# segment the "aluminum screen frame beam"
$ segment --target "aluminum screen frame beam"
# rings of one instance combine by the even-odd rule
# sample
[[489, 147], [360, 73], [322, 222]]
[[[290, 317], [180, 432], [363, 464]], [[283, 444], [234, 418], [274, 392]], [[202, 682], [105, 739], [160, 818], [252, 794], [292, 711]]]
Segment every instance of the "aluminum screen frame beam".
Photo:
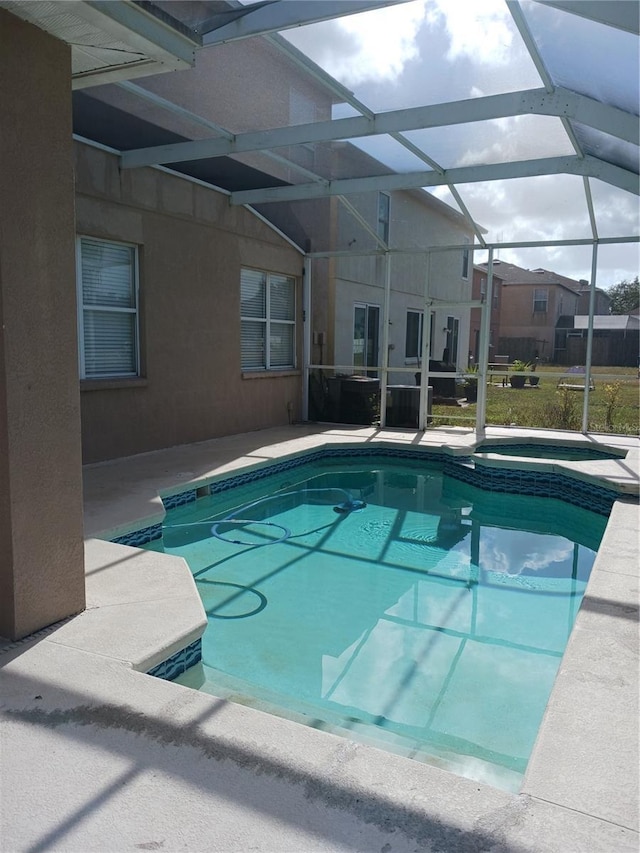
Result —
[[635, 2], [613, 3], [609, 0], [568, 0], [536, 0], [543, 5], [554, 7], [559, 10], [585, 18], [595, 22], [616, 28], [636, 35], [640, 34], [640, 6]]
[[550, 93], [541, 88], [453, 102], [379, 113], [370, 118], [364, 116], [352, 117], [238, 134], [232, 139], [213, 138], [131, 150], [122, 154], [121, 165], [124, 169], [260, 151], [266, 149], [358, 138], [407, 131], [492, 120], [512, 116], [531, 114], [551, 116], [574, 120], [633, 144], [640, 144], [640, 130], [637, 117], [617, 108], [579, 94], [560, 88]]
[[[507, 0], [507, 6], [532, 60], [548, 92], [554, 91], [556, 87], [543, 59], [518, 0]], [[593, 239], [598, 237], [598, 232], [590, 184], [588, 177], [583, 177], [583, 186]], [[568, 118], [563, 117], [561, 121], [576, 154], [580, 157], [584, 157], [585, 153], [579, 142], [572, 124]]]
[[231, 205], [256, 204], [322, 198], [329, 196], [346, 195], [383, 190], [389, 191], [430, 187], [451, 184], [461, 184], [558, 174], [570, 174], [596, 178], [626, 191], [639, 195], [640, 191], [638, 175], [622, 168], [591, 157], [565, 156], [468, 167], [460, 167], [449, 169], [442, 174], [431, 170], [400, 174], [391, 174], [364, 178], [344, 179], [331, 181], [325, 186], [314, 184], [304, 184], [235, 192], [230, 194]]
[[[408, 2], [408, 0], [315, 0], [311, 2], [307, 0], [269, 0], [265, 2], [238, 8], [232, 18], [202, 34], [202, 48], [238, 40], [272, 33], [329, 20]], [[215, 24], [215, 16], [211, 22]]]
[[[273, 34], [266, 37], [276, 48], [299, 67], [305, 75], [310, 75], [340, 100], [351, 106], [356, 112], [370, 120], [375, 119], [375, 114], [349, 90], [312, 61], [289, 41], [277, 34]], [[419, 159], [435, 170], [444, 173], [444, 168], [424, 151], [419, 148], [402, 133], [396, 131], [389, 135]], [[473, 230], [480, 243], [484, 245], [483, 229], [474, 219], [456, 187], [449, 183], [448, 187], [463, 215]]]
[[[230, 140], [234, 140], [234, 134], [230, 131], [216, 123], [209, 120], [168, 100], [146, 88], [127, 81], [118, 81], [114, 85], [170, 113], [181, 117], [190, 122], [206, 127], [222, 137]], [[287, 168], [296, 171], [313, 181], [327, 183], [326, 179], [285, 157], [269, 150], [260, 152], [264, 156], [283, 165]], [[117, 152], [121, 156], [122, 152]]]

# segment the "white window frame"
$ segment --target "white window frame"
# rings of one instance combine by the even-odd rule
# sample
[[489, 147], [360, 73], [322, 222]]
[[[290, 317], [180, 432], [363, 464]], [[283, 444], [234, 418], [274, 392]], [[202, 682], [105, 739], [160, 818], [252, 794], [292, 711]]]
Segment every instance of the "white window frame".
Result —
[[[535, 288], [533, 292], [533, 313], [548, 313], [549, 293], [548, 288]], [[544, 302], [544, 308], [535, 307]]]
[[[122, 241], [108, 240], [88, 235], [76, 235], [76, 281], [79, 371], [81, 380], [124, 379], [140, 377], [140, 327], [139, 304], [139, 247], [135, 244]], [[133, 250], [133, 261], [132, 266], [134, 306], [129, 308], [95, 304], [89, 304], [85, 305], [83, 297], [82, 262], [82, 249], [83, 241], [89, 241], [96, 243], [127, 248]], [[105, 313], [121, 313], [133, 314], [135, 318], [133, 335], [134, 370], [130, 371], [86, 374], [86, 361], [84, 325], [84, 317], [85, 311], [93, 311]]]
[[[242, 338], [240, 344], [241, 369], [243, 373], [252, 373], [284, 371], [295, 370], [297, 365], [297, 281], [295, 277], [281, 273], [272, 273], [258, 268], [245, 267], [241, 268], [241, 288], [242, 286], [242, 274], [245, 270], [249, 272], [256, 272], [266, 277], [265, 308], [265, 313], [264, 317], [246, 316], [242, 315], [242, 297], [241, 301], [241, 322], [260, 323], [264, 324], [264, 343], [263, 364], [259, 366], [245, 366], [243, 362]], [[293, 320], [288, 320], [271, 317], [271, 285], [272, 277], [291, 281], [293, 289]], [[292, 358], [290, 364], [271, 366], [271, 325], [288, 325], [293, 327], [292, 342]]]

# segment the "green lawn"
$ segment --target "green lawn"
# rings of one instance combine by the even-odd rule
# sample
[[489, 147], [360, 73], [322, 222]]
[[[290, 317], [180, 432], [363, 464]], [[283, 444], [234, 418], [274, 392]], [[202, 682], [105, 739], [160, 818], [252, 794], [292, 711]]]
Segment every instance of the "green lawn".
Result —
[[[583, 390], [563, 390], [558, 387], [562, 367], [538, 367], [539, 384], [533, 388], [528, 384], [521, 390], [493, 383], [488, 388], [486, 424], [557, 429], [581, 429], [584, 395]], [[596, 367], [592, 371], [595, 387], [589, 394], [589, 416], [588, 427], [590, 431], [637, 435], [640, 431], [640, 403], [638, 371], [632, 368]], [[433, 426], [446, 425], [475, 425], [476, 405], [471, 404], [461, 407], [433, 405]]]

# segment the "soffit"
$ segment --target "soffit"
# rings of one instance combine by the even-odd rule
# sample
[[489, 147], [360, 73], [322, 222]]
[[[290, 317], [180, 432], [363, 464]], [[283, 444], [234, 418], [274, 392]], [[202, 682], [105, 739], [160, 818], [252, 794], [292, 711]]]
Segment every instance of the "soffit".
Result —
[[40, 28], [71, 46], [73, 87], [78, 88], [97, 85], [109, 81], [132, 78], [187, 68], [193, 66], [198, 40], [176, 21], [152, 13], [141, 5], [130, 1], [100, 3], [83, 0], [39, 0], [35, 2], [20, 0], [0, 0], [0, 6], [22, 19]]

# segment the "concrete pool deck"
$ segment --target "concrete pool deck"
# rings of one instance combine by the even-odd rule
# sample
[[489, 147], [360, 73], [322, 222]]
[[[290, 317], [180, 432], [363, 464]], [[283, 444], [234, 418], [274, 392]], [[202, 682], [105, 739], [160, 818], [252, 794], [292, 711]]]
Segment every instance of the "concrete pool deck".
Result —
[[[176, 491], [250, 465], [263, 464], [330, 443], [375, 442], [451, 448], [466, 453], [475, 443], [475, 434], [465, 430], [411, 431], [305, 425], [244, 434], [85, 468], [86, 611], [18, 643], [5, 643], [0, 652], [1, 739], [0, 844], [2, 851], [263, 851], [302, 853], [309, 851], [505, 851], [638, 851], [638, 505], [621, 500], [615, 504], [519, 795], [513, 794], [423, 764], [146, 675], [148, 670], [201, 635], [205, 619], [190, 573], [182, 560], [100, 540], [159, 522], [164, 514], [159, 493]], [[561, 468], [577, 478], [618, 486], [625, 495], [637, 496], [640, 479], [640, 446], [637, 438], [488, 429], [486, 439], [584, 441], [629, 450], [625, 459], [567, 462], [490, 457], [489, 464]]]

